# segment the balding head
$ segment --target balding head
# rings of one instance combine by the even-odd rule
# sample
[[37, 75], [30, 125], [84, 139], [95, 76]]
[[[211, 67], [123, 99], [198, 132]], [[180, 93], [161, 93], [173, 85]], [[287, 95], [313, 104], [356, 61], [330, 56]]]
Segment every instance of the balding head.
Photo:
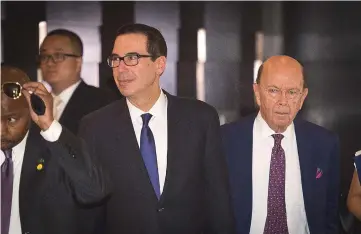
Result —
[[260, 85], [262, 75], [266, 72], [275, 72], [280, 69], [284, 69], [287, 68], [288, 72], [290, 72], [296, 74], [298, 73], [302, 75], [303, 83], [303, 88], [307, 88], [307, 83], [304, 74], [303, 70], [303, 66], [295, 59], [291, 57], [284, 55], [276, 55], [278, 56], [273, 56], [266, 60], [260, 67], [257, 74], [256, 83]]
[[[17, 99], [13, 99], [7, 96], [2, 89], [1, 96], [1, 148], [2, 150], [14, 147], [16, 145], [23, 139], [27, 132], [29, 127], [30, 121], [30, 116], [29, 107], [27, 102], [24, 96], [22, 95]], [[25, 83], [29, 81], [29, 77], [21, 70], [17, 68], [5, 65], [1, 65], [1, 87], [3, 87], [3, 84], [11, 82], [18, 82], [21, 86]]]
[[[1, 86], [5, 83], [9, 83], [16, 82], [20, 84], [22, 86], [27, 82], [31, 81], [30, 80], [27, 74], [18, 68], [6, 65], [1, 65]], [[3, 102], [3, 100], [7, 102], [12, 102], [20, 108], [20, 106], [24, 107], [28, 107], [27, 101], [23, 95], [22, 94], [20, 98], [14, 100], [5, 95], [3, 91], [2, 92], [2, 97], [1, 95], [2, 100]]]
[[284, 132], [292, 122], [301, 108], [308, 93], [308, 89], [304, 80], [303, 69], [302, 65], [296, 60], [288, 56], [280, 55], [271, 57], [264, 62], [259, 70], [257, 79], [254, 85], [254, 90], [256, 97], [257, 104], [260, 106], [260, 111], [263, 118], [272, 129], [276, 132]]
[[30, 80], [27, 74], [18, 68], [7, 65], [1, 65], [1, 84], [8, 82], [18, 82], [22, 85], [25, 83], [30, 81]]

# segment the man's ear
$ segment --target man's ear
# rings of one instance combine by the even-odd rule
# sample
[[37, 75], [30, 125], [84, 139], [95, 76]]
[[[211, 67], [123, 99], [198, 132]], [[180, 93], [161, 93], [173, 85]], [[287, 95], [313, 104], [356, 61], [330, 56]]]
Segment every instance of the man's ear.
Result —
[[300, 102], [299, 109], [301, 109], [306, 98], [308, 94], [308, 88], [307, 88], [303, 89], [303, 90]]
[[255, 100], [258, 106], [260, 106], [261, 103], [260, 98], [260, 87], [256, 82], [255, 84], [254, 82], [253, 87], [255, 98]]
[[156, 69], [157, 75], [161, 76], [164, 72], [166, 67], [166, 60], [167, 60], [165, 56], [161, 56], [157, 58], [155, 62], [156, 62]]
[[83, 62], [83, 58], [82, 57], [78, 57], [77, 59], [76, 57], [76, 64], [77, 62], [76, 67], [76, 71], [80, 73], [81, 71], [82, 64]]

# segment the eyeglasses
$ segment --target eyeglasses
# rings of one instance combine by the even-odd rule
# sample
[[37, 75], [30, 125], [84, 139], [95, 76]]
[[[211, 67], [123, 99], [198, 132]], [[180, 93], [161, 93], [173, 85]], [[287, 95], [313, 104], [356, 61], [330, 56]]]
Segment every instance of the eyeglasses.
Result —
[[152, 55], [141, 55], [137, 53], [130, 53], [132, 54], [128, 54], [123, 57], [120, 56], [116, 54], [113, 54], [108, 57], [107, 60], [108, 65], [112, 68], [118, 67], [119, 66], [121, 61], [123, 60], [125, 65], [130, 66], [134, 66], [138, 65], [140, 57], [141, 58], [155, 57]]
[[38, 55], [38, 59], [37, 59], [39, 63], [48, 63], [49, 59], [51, 58], [54, 63], [58, 63], [63, 62], [66, 58], [67, 57], [72, 57], [77, 58], [81, 57], [81, 56], [73, 54], [61, 53], [56, 53], [52, 54], [42, 54]]
[[4, 92], [5, 95], [13, 99], [18, 99], [22, 94], [22, 86], [17, 82], [4, 82], [1, 87], [1, 91]]
[[283, 90], [273, 87], [267, 87], [269, 88], [264, 88], [268, 96], [274, 99], [276, 99], [281, 98], [279, 97], [283, 95], [283, 92], [285, 92], [286, 99], [291, 100], [297, 99], [301, 96], [302, 92], [301, 91], [297, 89], [293, 89]]

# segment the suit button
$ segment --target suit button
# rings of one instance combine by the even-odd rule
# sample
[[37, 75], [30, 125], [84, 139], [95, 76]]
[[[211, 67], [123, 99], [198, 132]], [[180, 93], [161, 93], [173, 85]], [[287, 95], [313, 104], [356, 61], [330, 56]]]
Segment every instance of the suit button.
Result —
[[159, 207], [158, 212], [162, 212], [164, 210], [163, 206], [162, 208], [160, 208]]
[[23, 234], [30, 234], [30, 232], [26, 232]]

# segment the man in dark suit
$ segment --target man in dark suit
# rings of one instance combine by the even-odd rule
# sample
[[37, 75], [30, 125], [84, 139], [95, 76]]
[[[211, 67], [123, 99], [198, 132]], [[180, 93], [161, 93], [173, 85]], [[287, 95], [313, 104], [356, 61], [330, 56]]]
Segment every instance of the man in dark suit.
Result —
[[260, 108], [258, 115], [249, 116], [240, 121], [222, 126], [222, 133], [225, 151], [227, 156], [234, 213], [236, 220], [237, 233], [267, 234], [272, 233], [278, 234], [293, 233], [301, 234], [312, 233], [318, 234], [329, 233], [338, 233], [339, 160], [339, 141], [336, 135], [321, 127], [295, 117], [302, 106], [308, 92], [303, 73], [303, 69], [299, 62], [289, 56], [272, 56], [260, 68], [254, 90], [257, 103]]
[[112, 53], [108, 59], [108, 64], [113, 70], [113, 75], [119, 91], [126, 97], [92, 113], [82, 120], [79, 134], [89, 144], [91, 153], [98, 155], [113, 180], [114, 192], [106, 205], [106, 234], [130, 233], [135, 234], [171, 234], [234, 233], [226, 166], [226, 161], [221, 149], [220, 126], [218, 114], [214, 108], [201, 101], [177, 97], [169, 94], [160, 88], [159, 80], [166, 67], [167, 46], [162, 34], [155, 28], [141, 24], [132, 24], [121, 27], [117, 34]]
[[64, 126], [75, 134], [77, 133], [81, 118], [87, 114], [104, 106], [117, 99], [115, 95], [111, 92], [86, 84], [80, 77], [82, 65], [83, 48], [83, 44], [79, 36], [73, 32], [65, 29], [57, 29], [50, 32], [44, 40], [40, 48], [38, 59], [43, 78], [51, 87], [54, 100], [53, 110], [54, 114], [54, 118]]
[[[108, 183], [96, 159], [91, 157], [86, 151], [70, 146], [84, 144], [65, 128], [62, 128], [60, 124], [53, 120], [52, 109], [52, 97], [41, 83], [34, 82], [26, 83], [30, 80], [23, 71], [13, 67], [1, 65], [1, 85], [2, 90], [1, 97], [1, 206], [1, 230], [1, 234], [17, 234], [21, 233], [32, 234], [96, 234], [101, 233], [101, 213], [97, 214], [93, 209], [105, 202], [110, 192]], [[33, 112], [30, 106], [28, 90], [34, 92], [45, 101], [46, 111], [44, 115], [38, 116]], [[52, 135], [53, 128], [58, 128], [58, 135]], [[85, 221], [84, 216], [90, 219]]]

